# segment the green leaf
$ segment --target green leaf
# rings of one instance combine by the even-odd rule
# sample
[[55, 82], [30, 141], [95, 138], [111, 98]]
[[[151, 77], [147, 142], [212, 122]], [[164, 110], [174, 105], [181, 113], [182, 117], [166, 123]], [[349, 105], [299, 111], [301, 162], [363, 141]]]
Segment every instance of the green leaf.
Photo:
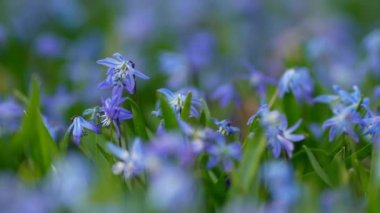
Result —
[[146, 127], [143, 115], [139, 107], [132, 99], [128, 98], [126, 99], [127, 103], [131, 106], [133, 117], [133, 124], [135, 133], [140, 137], [145, 140], [148, 140], [148, 135], [146, 131]]
[[178, 124], [177, 122], [176, 115], [169, 104], [166, 99], [163, 95], [159, 95], [159, 96], [163, 118], [166, 130], [167, 129], [174, 129], [178, 128]]
[[32, 84], [31, 93], [26, 111], [22, 121], [20, 129], [13, 139], [12, 144], [14, 152], [21, 156], [25, 154], [27, 159], [30, 158], [38, 171], [42, 174], [46, 173], [55, 157], [58, 152], [57, 144], [54, 141], [50, 135], [43, 121], [42, 116], [40, 112], [40, 106], [39, 85], [37, 78], [33, 76]]
[[201, 114], [200, 119], [201, 124], [205, 127], [209, 127], [212, 122], [211, 121], [211, 114], [207, 104], [206, 101], [202, 99], [202, 110]]
[[192, 99], [192, 94], [193, 93], [189, 92], [188, 93], [185, 100], [184, 106], [181, 112], [181, 117], [184, 121], [188, 121], [190, 116], [191, 105]]
[[249, 190], [252, 188], [253, 184], [257, 182], [259, 168], [262, 157], [266, 147], [266, 139], [264, 134], [260, 134], [257, 141], [254, 140], [257, 138], [252, 135], [247, 137], [246, 141], [244, 143], [243, 156], [238, 169], [236, 173], [232, 177], [232, 186], [231, 192], [234, 194], [246, 194], [250, 192]]
[[305, 150], [311, 164], [314, 170], [318, 175], [328, 186], [332, 187], [332, 184], [328, 176], [318, 162], [314, 155], [308, 148], [306, 145], [303, 145], [303, 147]]

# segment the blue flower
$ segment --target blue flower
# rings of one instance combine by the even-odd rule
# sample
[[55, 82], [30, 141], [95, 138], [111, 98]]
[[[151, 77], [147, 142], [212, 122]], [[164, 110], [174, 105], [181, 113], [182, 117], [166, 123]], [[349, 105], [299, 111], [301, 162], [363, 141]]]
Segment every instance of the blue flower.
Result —
[[73, 122], [72, 123], [69, 127], [67, 131], [67, 132], [71, 132], [72, 130], [73, 139], [75, 143], [79, 144], [80, 142], [81, 137], [84, 135], [85, 131], [84, 129], [87, 129], [92, 131], [98, 134], [100, 134], [100, 130], [99, 129], [96, 125], [91, 122], [86, 121], [85, 119], [80, 116], [77, 116], [73, 118]]
[[261, 98], [262, 99], [264, 99], [266, 95], [266, 89], [268, 85], [272, 85], [276, 84], [276, 80], [268, 76], [256, 69], [251, 65], [250, 64], [246, 64], [247, 69], [248, 67], [249, 73], [249, 82], [252, 87], [256, 90]]
[[341, 133], [344, 133], [350, 136], [353, 140], [357, 142], [358, 140], [358, 136], [355, 132], [354, 127], [355, 124], [360, 124], [361, 122], [361, 118], [360, 113], [356, 112], [356, 108], [350, 107], [348, 107], [343, 110], [342, 110], [338, 113], [332, 118], [325, 121], [322, 126], [323, 129], [330, 127], [329, 138], [329, 142], [333, 141], [335, 137]]
[[[158, 92], [164, 95], [172, 108], [175, 112], [175, 113], [180, 114], [183, 108], [185, 103], [186, 97], [188, 93], [183, 91], [179, 91], [175, 93], [174, 93], [168, 89], [162, 88], [158, 90]], [[198, 109], [201, 107], [202, 103], [200, 99], [193, 97], [192, 96], [190, 111], [190, 116], [193, 117], [198, 117], [199, 113]], [[161, 115], [160, 110], [157, 111], [153, 113], [155, 113], [155, 115]]]
[[215, 119], [213, 120], [215, 124], [216, 125], [218, 126], [218, 130], [217, 131], [221, 134], [227, 136], [232, 135], [232, 134], [240, 132], [240, 129], [236, 127], [232, 126], [231, 125], [230, 121], [226, 120], [218, 121]]
[[132, 147], [130, 152], [115, 145], [115, 144], [108, 142], [107, 145], [108, 150], [120, 160], [113, 165], [112, 169], [113, 173], [117, 175], [122, 174], [124, 174], [123, 175], [125, 179], [129, 179], [134, 176], [141, 174], [144, 171], [145, 167], [143, 151], [143, 148], [140, 139], [135, 139]]
[[370, 136], [371, 141], [372, 141], [377, 145], [375, 146], [380, 147], [380, 116], [374, 115], [372, 115], [368, 117], [361, 120], [361, 125], [363, 133], [362, 132], [363, 136]]
[[281, 211], [288, 212], [284, 209], [289, 209], [297, 200], [300, 193], [299, 187], [294, 178], [294, 172], [290, 164], [284, 161], [271, 161], [264, 164], [261, 169], [262, 171], [262, 179], [267, 187], [272, 199], [270, 204], [267, 208], [271, 209], [273, 212], [278, 212], [280, 209], [277, 207], [282, 207]]
[[355, 108], [355, 109], [359, 107], [359, 105], [365, 109], [369, 112], [369, 99], [367, 98], [363, 98], [361, 94], [360, 90], [357, 86], [353, 86], [353, 91], [354, 92], [350, 93], [342, 89], [338, 86], [334, 84], [333, 88], [337, 95], [322, 95], [315, 98], [314, 101], [317, 102], [330, 104], [331, 108], [334, 113], [338, 113], [343, 110], [347, 107]]
[[107, 98], [106, 100], [102, 100], [102, 109], [101, 122], [103, 126], [107, 127], [112, 123], [114, 124], [116, 131], [118, 137], [120, 137], [120, 131], [119, 126], [120, 122], [129, 119], [131, 119], [133, 116], [131, 112], [119, 106], [125, 99], [123, 99], [118, 96], [114, 96], [111, 98]]
[[294, 144], [292, 143], [300, 141], [304, 139], [304, 136], [299, 134], [293, 134], [294, 131], [298, 128], [301, 123], [301, 119], [298, 122], [288, 129], [287, 128], [287, 124], [288, 126], [286, 119], [284, 118], [278, 127], [273, 126], [269, 127], [266, 131], [267, 141], [268, 139], [268, 145], [272, 150], [273, 155], [276, 159], [280, 156], [282, 147], [286, 152], [289, 158], [290, 156], [291, 158], [294, 148]]
[[308, 70], [305, 68], [292, 68], [294, 69], [289, 69], [285, 71], [285, 73], [281, 79], [279, 83], [279, 97], [283, 97], [285, 93], [292, 91], [294, 95], [298, 102], [307, 101], [305, 102], [312, 103], [312, 95], [314, 87], [314, 84], [312, 79], [309, 74]]
[[218, 133], [217, 133], [212, 130], [208, 128], [195, 128], [191, 126], [185, 122], [179, 119], [179, 123], [182, 130], [186, 136], [190, 139], [190, 143], [195, 154], [199, 154], [205, 150], [208, 146], [210, 142], [211, 141], [216, 138]]
[[97, 86], [102, 89], [113, 87], [113, 95], [121, 95], [123, 88], [127, 90], [130, 94], [134, 93], [136, 88], [135, 85], [135, 78], [136, 76], [143, 79], [149, 79], [149, 77], [139, 71], [135, 68], [135, 64], [131, 61], [126, 59], [119, 53], [115, 53], [112, 58], [108, 58], [102, 59], [97, 61], [97, 63], [108, 67], [107, 75], [107, 79], [102, 82]]
[[270, 111], [267, 105], [262, 105], [259, 109], [257, 113], [252, 116], [249, 120], [247, 124], [250, 125], [256, 117], [260, 117], [260, 124], [265, 132], [267, 140], [268, 146], [272, 151], [274, 157], [277, 158], [280, 156], [282, 148], [284, 149], [290, 158], [294, 149], [294, 142], [300, 141], [304, 139], [304, 136], [299, 134], [292, 134], [298, 128], [301, 123], [301, 119], [294, 125], [288, 129], [288, 123], [286, 117], [278, 111]]
[[212, 168], [216, 166], [220, 163], [222, 164], [223, 168], [224, 171], [229, 172], [233, 169], [234, 165], [234, 164], [233, 160], [240, 160], [241, 158], [241, 144], [238, 142], [231, 143], [227, 144], [224, 138], [225, 137], [220, 136], [216, 138], [215, 143], [211, 144], [210, 145], [207, 149], [206, 151], [209, 155], [209, 159], [207, 165], [208, 168]]

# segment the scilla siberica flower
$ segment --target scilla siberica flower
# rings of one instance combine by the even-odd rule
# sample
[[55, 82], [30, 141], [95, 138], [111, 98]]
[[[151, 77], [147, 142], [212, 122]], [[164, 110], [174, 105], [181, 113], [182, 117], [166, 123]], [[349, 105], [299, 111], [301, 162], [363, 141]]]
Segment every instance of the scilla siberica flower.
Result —
[[67, 132], [71, 132], [72, 130], [73, 139], [75, 143], [79, 144], [80, 142], [81, 137], [84, 135], [85, 131], [84, 129], [87, 129], [92, 131], [98, 134], [100, 134], [100, 130], [99, 129], [96, 125], [91, 122], [86, 121], [85, 119], [79, 116], [75, 116], [77, 117], [74, 117], [72, 123], [69, 127], [67, 131]]
[[109, 57], [104, 59], [98, 60], [97, 63], [108, 67], [107, 75], [107, 79], [102, 82], [97, 86], [102, 89], [113, 87], [113, 95], [121, 95], [123, 88], [127, 90], [132, 95], [135, 91], [135, 78], [136, 76], [143, 79], [149, 79], [149, 77], [139, 71], [135, 69], [135, 64], [131, 61], [126, 59], [119, 53], [115, 53], [112, 58]]
[[240, 132], [240, 129], [231, 125], [230, 121], [226, 120], [218, 121], [215, 119], [213, 120], [215, 124], [216, 125], [218, 126], [218, 130], [217, 131], [221, 134], [227, 136], [232, 135], [232, 134]]
[[224, 171], [229, 172], [233, 169], [234, 165], [234, 161], [232, 160], [240, 160], [241, 158], [241, 145], [239, 142], [235, 142], [227, 144], [224, 137], [220, 135], [218, 135], [220, 136], [215, 138], [215, 142], [208, 147], [206, 151], [209, 155], [209, 159], [207, 163], [207, 168], [212, 168], [216, 166], [220, 163], [221, 163]]
[[107, 98], [106, 100], [102, 100], [102, 110], [103, 114], [99, 117], [101, 117], [101, 124], [106, 127], [107, 127], [112, 123], [114, 124], [116, 131], [118, 137], [120, 137], [120, 130], [119, 126], [120, 122], [125, 120], [130, 119], [133, 117], [132, 113], [125, 109], [119, 106], [125, 99], [121, 98], [118, 96], [114, 96], [111, 98]]
[[294, 69], [290, 69], [286, 70], [279, 83], [278, 89], [279, 91], [279, 97], [283, 97], [285, 93], [292, 92], [298, 102], [305, 101], [309, 103], [312, 103], [312, 95], [314, 87], [314, 84], [312, 79], [309, 74], [308, 70], [305, 68], [292, 68]]
[[272, 151], [274, 157], [277, 158], [280, 156], [282, 147], [284, 149], [290, 158], [294, 149], [294, 145], [293, 142], [297, 142], [303, 140], [305, 136], [298, 134], [292, 134], [298, 128], [301, 123], [300, 119], [296, 124], [289, 128], [288, 127], [288, 123], [284, 115], [277, 111], [270, 111], [267, 105], [263, 105], [263, 106], [259, 108], [258, 112], [252, 116], [249, 120], [247, 124], [250, 125], [256, 117], [260, 117], [260, 123], [262, 127], [265, 132], [266, 138], [267, 138], [268, 146]]
[[369, 98], [362, 98], [361, 93], [358, 87], [354, 85], [353, 90], [352, 94], [344, 90], [337, 86], [334, 86], [334, 89], [337, 95], [322, 95], [316, 98], [315, 97], [315, 102], [328, 103], [331, 107], [334, 114], [333, 118], [329, 119], [324, 122], [322, 127], [325, 129], [330, 128], [329, 138], [330, 142], [333, 141], [334, 138], [342, 133], [349, 135], [354, 141], [358, 142], [358, 136], [355, 131], [355, 125], [362, 124], [362, 117], [358, 111], [360, 107], [366, 110], [366, 116], [369, 116], [370, 112], [369, 107]]
[[[157, 91], [162, 94], [163, 94], [174, 111], [178, 114], [180, 114], [183, 108], [185, 103], [186, 97], [188, 93], [181, 91], [174, 93], [168, 89], [162, 88]], [[190, 116], [194, 117], [198, 117], [199, 115], [198, 108], [200, 108], [202, 104], [200, 99], [192, 97], [190, 111]], [[160, 114], [156, 112], [155, 114]]]
[[120, 160], [113, 165], [112, 169], [114, 174], [118, 175], [122, 173], [125, 179], [129, 179], [134, 176], [141, 174], [144, 170], [143, 148], [140, 139], [135, 139], [135, 140], [132, 147], [130, 152], [115, 145], [115, 144], [108, 142], [107, 145], [108, 150]]

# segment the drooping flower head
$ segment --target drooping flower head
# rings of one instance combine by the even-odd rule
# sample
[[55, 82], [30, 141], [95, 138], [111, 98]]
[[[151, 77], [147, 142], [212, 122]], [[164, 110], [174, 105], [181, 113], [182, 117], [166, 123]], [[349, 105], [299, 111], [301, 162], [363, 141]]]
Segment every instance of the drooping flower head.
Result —
[[314, 88], [314, 84], [312, 79], [307, 69], [305, 68], [292, 68], [294, 69], [290, 69], [286, 70], [279, 83], [278, 90], [279, 88], [279, 97], [283, 97], [285, 93], [287, 93], [291, 91], [294, 95], [298, 102], [306, 101], [308, 103], [312, 103], [312, 95]]
[[[183, 108], [184, 108], [186, 97], [188, 93], [184, 91], [179, 91], [175, 93], [174, 93], [168, 89], [162, 88], [158, 90], [158, 92], [164, 95], [172, 108], [175, 112], [175, 113], [180, 114]], [[195, 97], [192, 97], [190, 109], [190, 116], [193, 117], [198, 117], [199, 115], [199, 109], [202, 105], [201, 100]], [[159, 110], [154, 114], [159, 115], [160, 115], [160, 111]]]
[[233, 102], [237, 105], [240, 105], [240, 99], [237, 92], [232, 83], [227, 83], [218, 87], [211, 95], [211, 99], [214, 100], [218, 100], [221, 107], [225, 107], [229, 105], [229, 104]]
[[143, 148], [140, 139], [135, 139], [133, 145], [131, 149], [131, 151], [128, 151], [119, 147], [112, 143], [107, 143], [107, 147], [110, 152], [119, 159], [112, 167], [113, 173], [117, 175], [122, 174], [125, 179], [129, 179], [135, 176], [140, 174], [144, 171], [145, 167], [143, 151]]
[[69, 127], [67, 131], [68, 132], [72, 132], [73, 139], [76, 144], [79, 144], [80, 142], [81, 137], [85, 134], [85, 129], [87, 129], [94, 132], [98, 134], [100, 134], [100, 130], [96, 125], [91, 122], [87, 121], [83, 118], [80, 116], [76, 116], [75, 118], [74, 116], [72, 123]]
[[135, 64], [131, 61], [126, 59], [119, 53], [114, 53], [113, 57], [109, 57], [104, 59], [98, 60], [97, 63], [108, 67], [107, 75], [106, 79], [97, 86], [102, 89], [109, 88], [113, 87], [113, 94], [121, 96], [122, 90], [125, 89], [131, 94], [134, 94], [136, 88], [135, 84], [135, 80], [136, 76], [143, 79], [149, 79], [149, 77], [139, 71], [135, 68]]
[[129, 119], [131, 119], [133, 116], [131, 112], [119, 106], [125, 99], [121, 98], [118, 96], [113, 96], [112, 98], [108, 98], [104, 100], [102, 100], [102, 109], [101, 122], [103, 126], [107, 127], [112, 123], [114, 124], [117, 134], [118, 137], [120, 137], [120, 131], [119, 126], [120, 122]]
[[241, 158], [241, 145], [239, 142], [227, 143], [224, 137], [220, 135], [219, 136], [215, 138], [214, 143], [210, 144], [206, 151], [209, 155], [209, 159], [207, 163], [207, 167], [209, 168], [213, 168], [219, 164], [221, 164], [224, 171], [229, 172], [233, 169], [234, 165], [234, 160], [240, 160]]
[[257, 90], [258, 93], [261, 99], [264, 99], [266, 95], [266, 90], [268, 86], [268, 85], [272, 85], [276, 84], [276, 80], [266, 75], [262, 72], [258, 70], [254, 67], [251, 65], [247, 63], [246, 66], [248, 68], [249, 72], [249, 82], [252, 88], [256, 90]]

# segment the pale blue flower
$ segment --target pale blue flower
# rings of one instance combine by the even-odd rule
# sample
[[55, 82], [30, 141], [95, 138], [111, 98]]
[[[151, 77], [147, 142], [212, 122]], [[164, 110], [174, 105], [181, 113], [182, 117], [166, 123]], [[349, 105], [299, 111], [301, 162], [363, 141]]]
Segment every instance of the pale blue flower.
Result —
[[85, 134], [85, 129], [86, 129], [90, 130], [98, 134], [100, 134], [100, 130], [99, 129], [96, 125], [91, 122], [87, 121], [83, 118], [81, 116], [77, 116], [73, 118], [73, 122], [72, 123], [69, 127], [67, 131], [68, 132], [72, 132], [73, 139], [75, 143], [79, 144], [80, 142], [81, 137]]
[[114, 144], [109, 142], [107, 143], [107, 147], [110, 152], [117, 157], [119, 161], [118, 161], [113, 165], [112, 169], [113, 173], [117, 175], [122, 174], [125, 179], [129, 179], [135, 176], [139, 175], [143, 172], [145, 168], [144, 159], [143, 148], [140, 139], [135, 139], [132, 147], [130, 151], [128, 151], [119, 147]]
[[314, 88], [314, 83], [311, 77], [307, 68], [292, 68], [294, 69], [290, 69], [286, 70], [279, 83], [278, 89], [279, 91], [279, 96], [282, 97], [286, 94], [284, 93], [292, 92], [299, 103], [300, 102], [305, 101], [309, 103], [312, 103], [312, 96]]
[[217, 131], [221, 134], [227, 136], [240, 132], [240, 129], [237, 127], [231, 125], [230, 121], [226, 120], [219, 121], [215, 119], [213, 120], [215, 124], [216, 126], [217, 124], [218, 129]]
[[229, 172], [233, 169], [234, 165], [234, 160], [240, 160], [241, 158], [241, 145], [239, 142], [227, 143], [226, 142], [224, 137], [220, 136], [215, 139], [214, 143], [209, 146], [206, 151], [209, 155], [209, 159], [207, 163], [207, 168], [212, 168], [218, 165], [219, 164], [221, 164], [224, 171]]

